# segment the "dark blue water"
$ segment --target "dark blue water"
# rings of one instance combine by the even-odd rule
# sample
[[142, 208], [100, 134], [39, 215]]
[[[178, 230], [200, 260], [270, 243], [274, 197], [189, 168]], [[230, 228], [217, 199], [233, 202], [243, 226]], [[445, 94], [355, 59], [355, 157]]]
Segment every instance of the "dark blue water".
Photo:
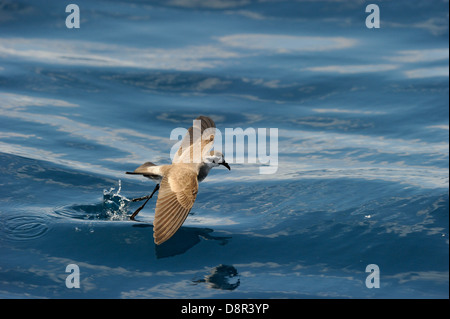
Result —
[[[365, 8], [369, 1], [186, 1], [76, 1], [80, 8], [81, 29], [66, 29], [65, 1], [8, 0], [0, 2], [0, 297], [5, 298], [449, 298], [449, 84], [448, 1], [379, 1], [381, 24], [379, 29], [367, 29]], [[140, 205], [127, 200], [150, 193], [154, 186], [150, 180], [123, 174], [146, 161], [169, 163], [171, 129], [190, 126], [198, 115], [212, 116], [218, 128], [278, 128], [278, 174], [259, 175], [259, 163], [233, 163], [233, 154], [224, 154], [233, 169], [215, 168], [201, 185], [196, 203], [182, 228], [167, 243], [156, 247], [153, 242], [154, 201], [150, 201], [134, 223], [128, 217]], [[80, 288], [66, 288], [66, 268], [71, 263], [80, 268]], [[368, 264], [378, 265], [380, 288], [366, 288], [366, 270]]]

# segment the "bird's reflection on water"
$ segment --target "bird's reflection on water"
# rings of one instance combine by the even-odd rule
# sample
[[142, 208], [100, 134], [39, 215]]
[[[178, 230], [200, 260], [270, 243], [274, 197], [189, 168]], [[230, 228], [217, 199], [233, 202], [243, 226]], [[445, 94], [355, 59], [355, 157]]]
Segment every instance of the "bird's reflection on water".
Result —
[[194, 284], [201, 283], [208, 283], [210, 288], [224, 290], [234, 290], [240, 285], [240, 281], [239, 277], [236, 282], [229, 282], [240, 276], [239, 275], [237, 270], [235, 267], [228, 265], [224, 265], [222, 264], [212, 269], [210, 274], [204, 277], [204, 279], [194, 280], [193, 281]]

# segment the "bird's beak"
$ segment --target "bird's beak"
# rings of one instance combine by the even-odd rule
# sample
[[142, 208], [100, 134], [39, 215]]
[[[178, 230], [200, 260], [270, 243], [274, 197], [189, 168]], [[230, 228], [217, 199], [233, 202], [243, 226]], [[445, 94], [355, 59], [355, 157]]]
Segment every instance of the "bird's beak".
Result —
[[229, 170], [231, 170], [231, 169], [228, 163], [224, 162], [220, 163], [219, 164], [219, 165], [223, 165], [224, 166]]

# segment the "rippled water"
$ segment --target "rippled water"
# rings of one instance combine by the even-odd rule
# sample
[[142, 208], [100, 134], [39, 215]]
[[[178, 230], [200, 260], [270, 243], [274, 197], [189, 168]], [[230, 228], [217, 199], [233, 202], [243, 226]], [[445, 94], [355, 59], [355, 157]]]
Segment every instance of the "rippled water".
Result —
[[[379, 1], [381, 29], [366, 29], [365, 3], [358, 1], [133, 1], [73, 1], [80, 6], [81, 29], [66, 29], [65, 3], [58, 1], [0, 1], [0, 297], [12, 298], [448, 298], [449, 261], [449, 150], [448, 2]], [[224, 154], [232, 169], [215, 168], [201, 185], [196, 202], [183, 227], [166, 243], [156, 247], [153, 242], [153, 220], [155, 201], [150, 201], [134, 222], [128, 218], [139, 205], [129, 199], [151, 193], [154, 186], [150, 180], [124, 174], [146, 161], [169, 164], [170, 134], [175, 127], [189, 127], [198, 115], [212, 116], [220, 130], [227, 128], [278, 128], [278, 169], [276, 174], [259, 174], [260, 163], [233, 163], [233, 154]], [[80, 288], [66, 288], [66, 268], [71, 263], [80, 268]], [[366, 288], [366, 268], [371, 263], [380, 268], [380, 288]]]

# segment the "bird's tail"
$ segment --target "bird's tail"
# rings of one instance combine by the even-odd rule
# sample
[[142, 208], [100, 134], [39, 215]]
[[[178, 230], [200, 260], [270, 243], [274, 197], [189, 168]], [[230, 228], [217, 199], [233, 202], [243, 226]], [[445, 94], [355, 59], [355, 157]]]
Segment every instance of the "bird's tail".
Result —
[[137, 168], [132, 172], [126, 172], [126, 174], [137, 175], [142, 175], [151, 179], [155, 179], [156, 180], [162, 178], [160, 177], [158, 169], [157, 170], [151, 168], [158, 166], [155, 164], [150, 162], [146, 162]]
[[151, 172], [151, 169], [149, 169], [150, 167], [157, 166], [157, 165], [151, 162], [146, 162], [134, 170], [134, 172], [125, 172], [128, 174], [142, 174], [147, 173], [147, 174]]

